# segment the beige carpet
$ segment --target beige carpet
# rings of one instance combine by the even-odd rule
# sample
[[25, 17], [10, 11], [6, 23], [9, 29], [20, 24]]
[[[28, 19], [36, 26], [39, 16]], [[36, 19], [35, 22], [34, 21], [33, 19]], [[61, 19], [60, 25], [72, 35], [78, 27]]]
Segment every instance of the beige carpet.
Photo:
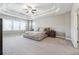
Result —
[[63, 39], [55, 38], [50, 38], [50, 37], [43, 39], [45, 40], [39, 41], [35, 41], [30, 39], [24, 38], [22, 37], [24, 36], [13, 36], [11, 37], [4, 37], [3, 40], [3, 54], [6, 55], [72, 55], [70, 54], [74, 55], [79, 54], [79, 49], [76, 49], [73, 47], [71, 42]]

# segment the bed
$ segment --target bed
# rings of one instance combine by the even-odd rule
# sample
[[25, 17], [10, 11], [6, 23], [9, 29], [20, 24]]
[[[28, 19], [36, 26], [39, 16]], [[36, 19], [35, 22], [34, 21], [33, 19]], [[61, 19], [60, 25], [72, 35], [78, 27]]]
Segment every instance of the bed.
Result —
[[41, 31], [41, 29], [38, 31], [26, 31], [23, 36], [25, 38], [27, 38], [39, 41], [42, 40], [47, 37], [47, 33], [46, 35], [47, 30], [46, 27], [44, 31], [43, 28]]

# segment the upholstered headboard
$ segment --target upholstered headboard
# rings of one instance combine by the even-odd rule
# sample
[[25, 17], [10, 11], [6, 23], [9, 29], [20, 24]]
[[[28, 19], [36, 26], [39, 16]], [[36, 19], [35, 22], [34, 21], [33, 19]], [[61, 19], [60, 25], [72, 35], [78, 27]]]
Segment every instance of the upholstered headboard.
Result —
[[41, 27], [37, 29], [39, 30], [37, 31], [50, 31], [50, 27]]

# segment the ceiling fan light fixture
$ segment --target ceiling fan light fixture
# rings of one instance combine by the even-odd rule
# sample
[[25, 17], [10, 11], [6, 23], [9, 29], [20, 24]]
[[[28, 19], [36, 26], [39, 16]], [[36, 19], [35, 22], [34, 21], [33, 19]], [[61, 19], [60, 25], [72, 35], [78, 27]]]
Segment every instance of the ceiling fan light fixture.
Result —
[[26, 6], [26, 8], [22, 10], [25, 10], [26, 13], [30, 13], [35, 14], [35, 12], [38, 10], [35, 8], [30, 7], [32, 6]]

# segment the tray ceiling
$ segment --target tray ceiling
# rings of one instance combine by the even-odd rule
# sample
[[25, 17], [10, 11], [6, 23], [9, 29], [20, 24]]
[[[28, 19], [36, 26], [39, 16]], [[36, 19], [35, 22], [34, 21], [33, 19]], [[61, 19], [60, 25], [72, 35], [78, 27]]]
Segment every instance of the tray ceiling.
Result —
[[[27, 4], [23, 3], [0, 3], [0, 8], [1, 6], [0, 11], [0, 13], [3, 14], [9, 15], [10, 16], [14, 16], [25, 19], [28, 18], [32, 18], [42, 16], [48, 14], [57, 15], [65, 13], [71, 10], [72, 6], [72, 4], [70, 3], [25, 3]], [[36, 9], [37, 11], [36, 10], [35, 14], [32, 14], [26, 13], [26, 10], [24, 10], [27, 6], [31, 6], [31, 7]]]

